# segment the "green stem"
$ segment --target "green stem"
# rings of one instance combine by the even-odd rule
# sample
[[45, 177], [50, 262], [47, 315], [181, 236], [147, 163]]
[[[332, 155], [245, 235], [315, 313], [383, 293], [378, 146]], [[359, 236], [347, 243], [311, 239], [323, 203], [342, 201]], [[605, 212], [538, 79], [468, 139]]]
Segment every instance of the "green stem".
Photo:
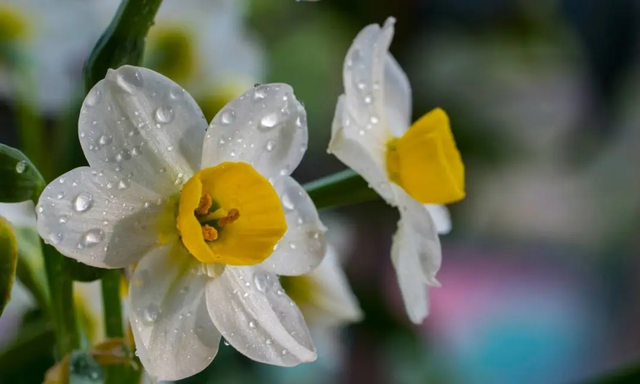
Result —
[[361, 176], [351, 169], [348, 169], [308, 183], [303, 186], [318, 209], [323, 209], [336, 207], [340, 206], [378, 200], [380, 197], [368, 184]]
[[56, 338], [56, 360], [60, 361], [68, 354], [75, 349], [80, 348], [80, 334], [76, 318], [75, 307], [73, 299], [73, 280], [67, 272], [66, 261], [65, 257], [59, 253], [56, 249], [49, 245], [42, 243], [45, 267], [50, 295], [50, 312], [54, 327], [54, 331]]
[[104, 309], [104, 317], [106, 332], [106, 336], [109, 338], [120, 338], [124, 337], [124, 331], [122, 321], [122, 305], [120, 295], [120, 288], [121, 270], [109, 270], [102, 278], [101, 282], [102, 288], [102, 297]]
[[38, 96], [35, 92], [37, 89], [37, 84], [33, 68], [28, 60], [17, 50], [15, 49], [12, 63], [15, 83], [17, 102], [17, 115], [20, 138], [20, 143], [24, 153], [40, 171], [46, 177], [51, 176], [49, 172], [50, 163], [45, 160], [46, 151], [45, 142], [45, 130], [44, 123], [37, 108]]
[[88, 92], [97, 82], [104, 78], [109, 68], [115, 69], [123, 65], [139, 65], [142, 60], [147, 33], [154, 22], [154, 18], [163, 0], [123, 0], [113, 20], [94, 48], [85, 66], [84, 71], [85, 88]]

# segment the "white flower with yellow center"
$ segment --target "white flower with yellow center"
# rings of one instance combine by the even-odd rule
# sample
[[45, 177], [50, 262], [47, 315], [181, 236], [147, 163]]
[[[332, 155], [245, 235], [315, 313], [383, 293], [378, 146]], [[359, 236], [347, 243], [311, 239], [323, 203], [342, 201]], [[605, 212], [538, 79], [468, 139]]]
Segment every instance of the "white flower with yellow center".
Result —
[[451, 230], [447, 209], [439, 205], [456, 201], [464, 197], [464, 167], [450, 130], [448, 116], [440, 109], [434, 109], [410, 126], [411, 110], [411, 89], [405, 74], [388, 50], [393, 35], [395, 19], [389, 17], [382, 28], [376, 24], [365, 27], [355, 39], [346, 56], [343, 73], [345, 92], [339, 99], [333, 124], [332, 139], [329, 148], [340, 160], [359, 173], [389, 204], [399, 207], [401, 217], [392, 247], [392, 259], [409, 316], [414, 323], [421, 323], [428, 314], [428, 286], [440, 286], [435, 277], [441, 265], [441, 254], [438, 232], [443, 233]]
[[277, 275], [307, 274], [321, 262], [325, 252], [324, 229], [313, 203], [301, 186], [289, 176], [299, 163], [307, 146], [306, 113], [287, 84], [272, 84], [255, 87], [227, 105], [208, 126], [197, 103], [182, 88], [164, 76], [148, 69], [126, 66], [112, 71], [87, 94], [79, 119], [80, 142], [90, 166], [72, 170], [46, 186], [37, 208], [39, 234], [65, 255], [92, 266], [119, 269], [138, 262], [130, 285], [131, 321], [138, 353], [149, 374], [161, 380], [176, 380], [193, 375], [206, 367], [216, 355], [221, 335], [240, 352], [257, 361], [289, 367], [316, 359], [316, 354], [301, 312], [280, 286]]

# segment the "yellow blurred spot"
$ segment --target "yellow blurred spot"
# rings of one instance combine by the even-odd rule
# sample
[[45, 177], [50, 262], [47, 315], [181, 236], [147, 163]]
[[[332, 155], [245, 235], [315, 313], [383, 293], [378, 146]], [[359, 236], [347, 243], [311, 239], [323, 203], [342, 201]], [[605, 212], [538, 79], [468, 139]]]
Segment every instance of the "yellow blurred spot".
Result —
[[199, 67], [199, 60], [197, 56], [197, 50], [193, 41], [194, 35], [188, 25], [173, 25], [159, 24], [150, 29], [145, 57], [145, 66], [155, 70], [161, 73], [184, 86], [191, 81], [195, 81]]
[[[241, 162], [226, 162], [213, 167], [204, 169], [195, 174], [183, 187], [178, 210], [177, 227], [182, 238], [182, 242], [192, 255], [202, 263], [220, 263], [234, 265], [253, 265], [264, 261], [272, 252], [275, 245], [286, 232], [287, 226], [280, 200], [272, 185], [249, 164]], [[216, 211], [205, 216], [195, 213], [204, 194], [210, 194], [214, 206], [219, 207]], [[208, 241], [206, 237], [213, 237], [206, 226], [216, 231], [217, 237]]]
[[290, 298], [299, 306], [311, 304], [313, 300], [313, 284], [310, 278], [304, 274], [300, 276], [280, 276], [280, 282], [282, 287]]
[[402, 187], [408, 194], [421, 203], [444, 204], [455, 202], [465, 198], [464, 165], [450, 129], [449, 118], [442, 109], [436, 108], [425, 115], [410, 127], [402, 137], [393, 139], [388, 142], [386, 159], [388, 176], [390, 180]]
[[29, 26], [28, 17], [15, 8], [7, 4], [0, 4], [0, 43], [20, 41], [21, 40], [25, 40], [29, 37], [30, 31]]

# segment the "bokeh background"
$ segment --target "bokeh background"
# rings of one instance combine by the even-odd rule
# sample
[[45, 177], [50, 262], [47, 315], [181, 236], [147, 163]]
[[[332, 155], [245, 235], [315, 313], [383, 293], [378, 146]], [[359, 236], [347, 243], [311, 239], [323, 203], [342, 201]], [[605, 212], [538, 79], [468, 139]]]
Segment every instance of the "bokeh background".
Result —
[[[401, 384], [426, 383], [459, 384], [575, 384], [640, 360], [640, 267], [638, 233], [640, 220], [640, 58], [638, 50], [640, 3], [634, 0], [327, 0], [312, 3], [287, 0], [165, 0], [148, 40], [145, 64], [168, 75], [193, 93], [209, 119], [230, 99], [259, 82], [289, 82], [307, 108], [310, 136], [308, 152], [294, 176], [303, 183], [345, 168], [336, 158], [326, 153], [335, 105], [342, 88], [342, 63], [351, 41], [363, 26], [397, 17], [396, 34], [390, 49], [407, 73], [413, 89], [415, 119], [438, 105], [447, 111], [467, 169], [467, 199], [450, 207], [455, 229], [442, 239], [443, 265], [438, 277], [443, 288], [431, 290], [431, 315], [421, 327], [410, 324], [404, 312], [389, 255], [398, 212], [377, 201], [330, 212], [328, 227], [366, 317], [362, 322], [337, 329], [314, 329], [320, 356], [317, 362], [288, 370], [255, 364], [226, 346], [206, 371], [184, 382], [234, 384], [264, 382], [288, 383]], [[82, 64], [119, 5], [116, 0], [0, 0], [0, 142], [32, 151], [35, 162], [49, 178], [84, 162], [77, 138], [77, 115], [82, 96]], [[52, 360], [50, 338], [29, 346], [37, 355], [12, 360], [0, 357], [0, 383], [39, 383]], [[29, 330], [31, 320], [40, 316], [27, 295], [15, 294], [11, 309], [0, 320], [0, 352]], [[46, 138], [39, 148], [37, 132], [44, 132]]]

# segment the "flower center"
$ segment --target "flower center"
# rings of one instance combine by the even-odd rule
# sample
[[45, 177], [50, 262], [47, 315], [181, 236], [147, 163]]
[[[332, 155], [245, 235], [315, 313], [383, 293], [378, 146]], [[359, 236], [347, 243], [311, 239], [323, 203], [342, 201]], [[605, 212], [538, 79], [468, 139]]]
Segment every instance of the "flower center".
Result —
[[451, 203], [463, 199], [465, 195], [464, 184], [464, 166], [450, 129], [448, 116], [442, 109], [436, 108], [423, 116], [407, 130], [402, 137], [392, 139], [387, 143], [386, 166], [390, 180], [402, 187], [408, 194], [421, 203], [442, 204]]
[[203, 263], [220, 263], [234, 265], [253, 265], [261, 262], [271, 255], [274, 247], [288, 229], [280, 200], [272, 185], [249, 164], [240, 162], [225, 162], [217, 166], [200, 170], [184, 185], [181, 193], [177, 221], [177, 227], [184, 245], [194, 257]]

